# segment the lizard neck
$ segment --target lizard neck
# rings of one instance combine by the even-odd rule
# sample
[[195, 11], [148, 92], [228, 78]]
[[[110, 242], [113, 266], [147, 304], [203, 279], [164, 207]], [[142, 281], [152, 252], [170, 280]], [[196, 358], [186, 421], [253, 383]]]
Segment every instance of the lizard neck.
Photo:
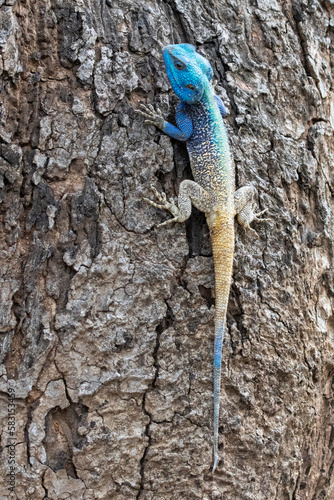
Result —
[[207, 79], [204, 83], [204, 90], [201, 99], [197, 102], [192, 105], [191, 104], [191, 108], [193, 115], [202, 121], [203, 119], [203, 123], [209, 121], [211, 125], [208, 127], [215, 127], [219, 122], [222, 126], [223, 123], [213, 89], [209, 81]]
[[213, 89], [210, 83], [206, 78], [203, 85], [204, 89], [203, 94], [201, 98], [195, 105], [197, 107], [202, 110], [206, 112], [209, 112], [216, 107], [218, 107], [215, 100], [214, 93]]
[[203, 94], [201, 100], [201, 102], [206, 103], [212, 103], [210, 102], [214, 101], [214, 92], [211, 84], [206, 78], [204, 85], [204, 89]]

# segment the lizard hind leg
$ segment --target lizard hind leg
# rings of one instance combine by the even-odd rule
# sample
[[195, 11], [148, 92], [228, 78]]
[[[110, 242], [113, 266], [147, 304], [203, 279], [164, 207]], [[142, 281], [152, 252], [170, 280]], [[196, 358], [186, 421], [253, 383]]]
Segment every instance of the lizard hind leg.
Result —
[[245, 228], [251, 230], [258, 238], [258, 235], [256, 231], [250, 227], [250, 223], [254, 221], [261, 222], [268, 221], [271, 219], [265, 218], [259, 218], [268, 210], [266, 209], [257, 213], [254, 212], [255, 204], [254, 197], [255, 199], [256, 191], [253, 186], [246, 186], [239, 189], [235, 192], [234, 198], [235, 212], [238, 217], [238, 222]]

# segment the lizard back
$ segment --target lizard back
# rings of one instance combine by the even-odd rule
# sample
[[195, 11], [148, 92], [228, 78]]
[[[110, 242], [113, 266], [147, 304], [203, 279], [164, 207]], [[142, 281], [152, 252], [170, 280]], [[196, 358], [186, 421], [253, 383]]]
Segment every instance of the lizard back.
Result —
[[195, 181], [208, 191], [217, 203], [217, 208], [224, 209], [231, 213], [233, 210], [233, 197], [235, 188], [233, 163], [231, 157], [226, 128], [223, 122], [217, 102], [210, 86], [205, 93], [205, 99], [196, 104], [191, 105], [187, 105], [187, 111], [193, 123], [193, 134], [187, 142], [187, 147], [190, 159], [191, 167]]

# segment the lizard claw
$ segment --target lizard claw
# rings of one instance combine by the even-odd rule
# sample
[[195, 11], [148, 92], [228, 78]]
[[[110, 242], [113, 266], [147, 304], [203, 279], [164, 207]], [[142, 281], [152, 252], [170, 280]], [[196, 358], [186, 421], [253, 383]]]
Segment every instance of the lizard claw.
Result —
[[174, 217], [174, 218], [168, 220], [164, 222], [157, 225], [156, 227], [159, 228], [163, 226], [167, 225], [174, 222], [178, 222], [178, 217]]
[[249, 227], [249, 229], [251, 232], [252, 233], [253, 233], [256, 238], [259, 239], [259, 235], [256, 230], [252, 229], [254, 228]]
[[160, 205], [149, 199], [145, 197], [143, 199], [150, 204], [155, 207], [161, 209], [165, 209], [165, 206], [164, 205]]

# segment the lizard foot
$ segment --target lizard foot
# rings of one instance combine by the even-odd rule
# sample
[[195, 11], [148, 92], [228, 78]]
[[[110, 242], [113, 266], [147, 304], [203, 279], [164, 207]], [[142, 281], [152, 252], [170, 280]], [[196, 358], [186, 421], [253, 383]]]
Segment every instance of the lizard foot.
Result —
[[168, 210], [174, 217], [156, 226], [159, 227], [169, 224], [173, 222], [179, 222], [179, 216], [180, 212], [177, 206], [172, 198], [167, 199], [165, 192], [160, 193], [153, 187], [151, 187], [152, 190], [159, 203], [157, 203], [147, 198], [143, 199], [156, 208]]
[[143, 116], [147, 119], [143, 122], [149, 125], [153, 125], [162, 130], [165, 128], [166, 123], [164, 119], [160, 110], [158, 108], [157, 112], [151, 104], [147, 105], [141, 104], [140, 109], [136, 110], [137, 113]]
[[253, 221], [258, 222], [263, 222], [270, 221], [270, 219], [268, 218], [261, 218], [260, 216], [264, 214], [269, 209], [264, 209], [263, 211], [256, 213], [254, 211], [254, 204], [250, 206], [246, 205], [238, 214], [238, 220], [241, 225], [246, 229], [253, 233], [253, 234], [256, 238], [260, 238], [258, 234], [254, 229], [250, 227], [250, 225]]

